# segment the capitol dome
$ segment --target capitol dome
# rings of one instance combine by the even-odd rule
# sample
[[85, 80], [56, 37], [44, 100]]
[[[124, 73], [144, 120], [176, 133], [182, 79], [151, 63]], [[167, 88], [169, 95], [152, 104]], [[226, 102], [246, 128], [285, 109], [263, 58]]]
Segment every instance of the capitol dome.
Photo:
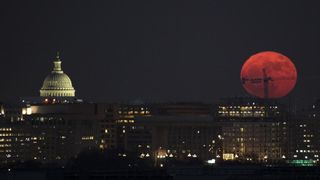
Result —
[[74, 97], [75, 95], [75, 89], [73, 88], [71, 80], [68, 75], [63, 72], [61, 67], [61, 63], [62, 63], [59, 56], [59, 53], [57, 53], [56, 59], [55, 59], [53, 63], [54, 63], [53, 71], [46, 77], [40, 90], [40, 96], [43, 97]]

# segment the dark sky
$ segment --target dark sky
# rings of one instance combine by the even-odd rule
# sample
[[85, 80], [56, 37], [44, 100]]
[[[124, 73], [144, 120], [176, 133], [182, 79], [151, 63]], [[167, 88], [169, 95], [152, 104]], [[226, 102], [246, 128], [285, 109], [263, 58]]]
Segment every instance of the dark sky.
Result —
[[260, 51], [273, 50], [287, 55], [296, 65], [299, 77], [296, 87], [289, 97], [299, 102], [308, 103], [320, 95], [320, 44], [320, 0], [276, 0], [272, 1], [242, 0], [218, 0], [214, 1], [200, 0], [165, 1], [161, 0], [155, 1], [88, 0], [86, 1], [78, 0], [48, 1], [22, 0], [1, 2], [0, 9], [0, 43], [1, 77], [0, 100], [22, 97], [39, 96], [39, 90], [46, 75], [51, 71], [53, 58], [57, 50], [61, 51], [64, 71], [71, 77], [78, 97], [99, 101], [129, 101], [139, 99], [147, 101], [202, 101], [213, 102], [221, 97], [236, 96], [247, 96], [242, 87], [239, 77], [240, 70], [243, 63], [249, 56]]

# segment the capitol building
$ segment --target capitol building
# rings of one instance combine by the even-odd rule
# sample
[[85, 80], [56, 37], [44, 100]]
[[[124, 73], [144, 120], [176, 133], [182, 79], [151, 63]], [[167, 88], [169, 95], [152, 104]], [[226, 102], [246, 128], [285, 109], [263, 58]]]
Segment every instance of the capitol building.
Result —
[[43, 97], [75, 97], [75, 90], [72, 84], [72, 82], [68, 75], [64, 73], [61, 67], [62, 62], [60, 58], [59, 52], [58, 52], [55, 59], [54, 58], [53, 65], [54, 63], [53, 69], [50, 74], [46, 77], [40, 90], [40, 96]]

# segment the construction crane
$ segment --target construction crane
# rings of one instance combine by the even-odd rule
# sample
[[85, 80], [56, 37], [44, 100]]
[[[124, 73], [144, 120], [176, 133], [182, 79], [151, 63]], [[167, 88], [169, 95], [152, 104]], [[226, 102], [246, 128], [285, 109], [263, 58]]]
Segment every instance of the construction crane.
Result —
[[276, 78], [272, 78], [271, 76], [268, 76], [268, 75], [265, 68], [262, 69], [263, 73], [263, 77], [261, 78], [247, 78], [243, 77], [242, 80], [242, 84], [250, 83], [253, 84], [258, 84], [263, 83], [264, 93], [264, 98], [267, 99], [269, 98], [269, 85], [271, 81], [286, 80], [292, 80], [296, 79], [293, 77], [289, 78], [291, 77]]
[[243, 76], [242, 80], [242, 84], [246, 84], [248, 82], [254, 84], [258, 84], [263, 83], [264, 91], [264, 98], [267, 99], [269, 98], [269, 82], [274, 80], [271, 78], [273, 77], [268, 76], [266, 72], [266, 69], [264, 68], [262, 69], [263, 73], [263, 77], [261, 78], [244, 78]]

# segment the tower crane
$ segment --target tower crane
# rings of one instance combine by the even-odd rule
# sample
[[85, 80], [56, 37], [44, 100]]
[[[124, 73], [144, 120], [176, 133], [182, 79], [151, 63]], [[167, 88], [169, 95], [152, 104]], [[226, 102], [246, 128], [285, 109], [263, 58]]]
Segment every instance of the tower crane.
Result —
[[242, 84], [245, 84], [249, 83], [254, 84], [258, 84], [263, 83], [264, 94], [264, 98], [267, 99], [269, 99], [269, 85], [271, 81], [286, 80], [294, 80], [294, 78], [287, 77], [279, 78], [273, 78], [267, 74], [266, 69], [264, 68], [262, 69], [263, 75], [263, 77], [259, 78], [250, 78], [242, 77]]

